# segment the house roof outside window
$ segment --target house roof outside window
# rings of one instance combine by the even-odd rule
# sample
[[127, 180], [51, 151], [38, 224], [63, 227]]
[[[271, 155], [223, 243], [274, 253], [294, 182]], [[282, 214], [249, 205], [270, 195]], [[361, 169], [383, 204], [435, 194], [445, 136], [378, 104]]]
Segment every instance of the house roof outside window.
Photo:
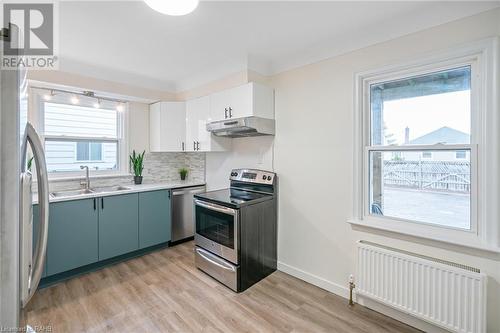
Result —
[[410, 141], [410, 144], [418, 145], [433, 144], [440, 143], [453, 144], [457, 144], [470, 143], [470, 135], [455, 129], [445, 126]]

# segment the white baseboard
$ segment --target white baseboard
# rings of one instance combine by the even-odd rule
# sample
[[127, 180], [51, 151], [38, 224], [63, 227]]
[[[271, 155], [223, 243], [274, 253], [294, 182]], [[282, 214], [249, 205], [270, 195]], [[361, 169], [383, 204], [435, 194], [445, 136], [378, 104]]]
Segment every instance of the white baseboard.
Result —
[[335, 294], [343, 297], [347, 299], [349, 298], [349, 289], [339, 284], [334, 283], [325, 279], [309, 273], [304, 271], [300, 269], [289, 265], [282, 262], [278, 262], [278, 270], [293, 276], [311, 284]]
[[[436, 333], [446, 332], [440, 328], [403, 312], [393, 309], [371, 299], [362, 297], [358, 297], [360, 302], [359, 304], [409, 325], [425, 332]], [[278, 261], [278, 270], [330, 292], [347, 299], [349, 298], [349, 291], [348, 287], [329, 281], [321, 277], [314, 275], [295, 267]], [[357, 302], [358, 300], [354, 292], [354, 301]]]

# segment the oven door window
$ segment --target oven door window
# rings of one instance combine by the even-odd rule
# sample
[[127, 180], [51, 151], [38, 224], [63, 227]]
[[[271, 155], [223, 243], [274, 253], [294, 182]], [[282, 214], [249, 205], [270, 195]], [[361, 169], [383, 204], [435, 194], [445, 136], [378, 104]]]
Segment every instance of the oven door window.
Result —
[[234, 249], [235, 238], [234, 223], [235, 219], [233, 215], [229, 215], [202, 207], [198, 206], [195, 206], [196, 212], [195, 211], [196, 221], [196, 233], [221, 245]]

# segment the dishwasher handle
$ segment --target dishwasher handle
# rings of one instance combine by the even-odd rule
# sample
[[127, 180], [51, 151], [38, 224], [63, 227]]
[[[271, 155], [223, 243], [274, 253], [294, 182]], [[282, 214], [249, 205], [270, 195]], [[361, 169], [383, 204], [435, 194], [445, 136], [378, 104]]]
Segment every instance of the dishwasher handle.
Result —
[[185, 188], [177, 190], [173, 190], [172, 193], [173, 196], [186, 195], [191, 194], [195, 194], [202, 193], [206, 191], [205, 187], [203, 186], [204, 187], [189, 188]]

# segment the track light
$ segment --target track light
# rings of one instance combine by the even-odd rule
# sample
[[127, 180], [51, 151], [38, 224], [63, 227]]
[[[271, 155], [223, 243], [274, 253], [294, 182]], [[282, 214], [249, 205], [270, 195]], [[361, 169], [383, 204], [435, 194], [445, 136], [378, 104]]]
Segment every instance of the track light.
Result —
[[100, 99], [96, 99], [98, 100], [93, 104], [94, 108], [100, 108], [101, 106], [101, 101]]
[[53, 90], [52, 91], [51, 89], [50, 94], [44, 94], [43, 97], [45, 101], [49, 101], [53, 99], [52, 98], [55, 94]]
[[70, 100], [72, 104], [79, 104], [79, 98], [75, 95], [73, 95]]
[[116, 109], [118, 112], [122, 112], [124, 111], [124, 107], [123, 103], [119, 103], [116, 107]]

